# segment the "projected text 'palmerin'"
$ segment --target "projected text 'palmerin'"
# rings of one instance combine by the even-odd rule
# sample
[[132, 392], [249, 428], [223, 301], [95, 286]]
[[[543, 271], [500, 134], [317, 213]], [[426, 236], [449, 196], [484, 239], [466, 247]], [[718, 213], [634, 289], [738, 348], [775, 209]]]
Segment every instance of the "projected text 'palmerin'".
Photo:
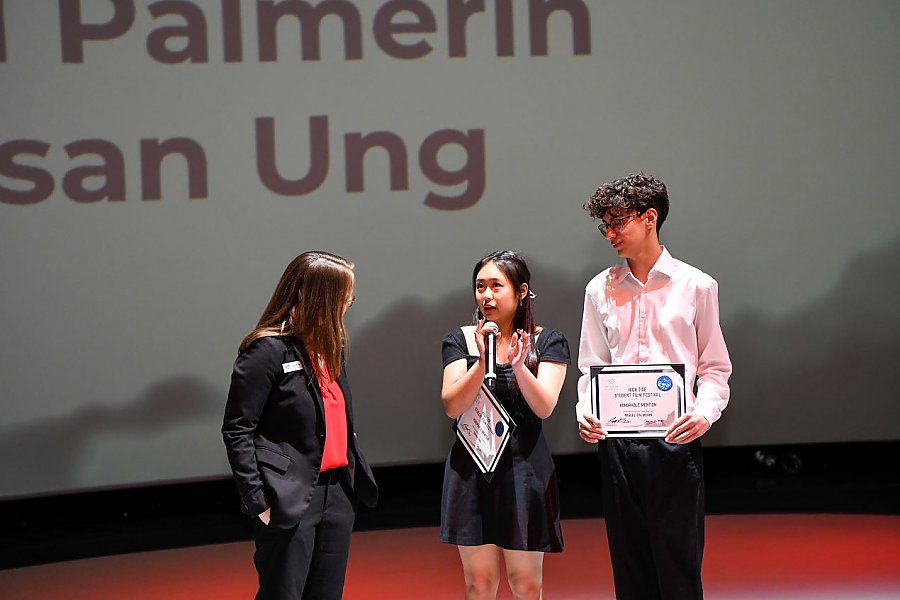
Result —
[[[90, 21], [84, 14], [82, 0], [59, 0], [61, 61], [67, 65], [90, 65], [89, 53], [122, 37], [145, 36], [147, 55], [153, 62], [166, 65], [209, 64], [210, 48], [206, 14], [200, 4], [184, 0], [161, 0], [145, 6], [156, 25], [147, 32], [135, 31], [137, 9], [133, 0], [103, 0], [106, 20]], [[121, 147], [106, 138], [73, 139], [61, 147], [70, 164], [64, 174], [56, 174], [40, 162], [59, 150], [46, 140], [20, 139], [0, 140], [0, 203], [31, 206], [49, 199], [58, 185], [69, 199], [81, 203], [127, 200], [125, 159]], [[438, 210], [469, 208], [483, 197], [486, 179], [486, 137], [484, 128], [441, 129], [420, 137], [416, 160], [421, 174], [432, 184], [449, 189], [427, 192], [423, 203]], [[344, 60], [363, 61], [363, 25], [358, 6], [348, 0], [326, 0], [316, 3], [298, 0], [260, 1], [253, 4], [258, 44], [256, 58], [261, 63], [290, 60], [278, 55], [279, 22], [298, 24], [301, 61], [321, 61], [321, 24], [326, 17], [342, 23]], [[308, 196], [327, 181], [333, 155], [340, 154], [326, 114], [308, 116], [309, 158], [304, 164], [278, 157], [274, 117], [255, 117], [254, 140], [256, 171], [260, 182], [272, 193], [284, 196]], [[371, 28], [376, 47], [386, 56], [402, 60], [421, 59], [435, 52], [430, 39], [438, 30], [437, 18], [428, 4], [419, 0], [390, 0], [382, 3], [375, 12]], [[208, 197], [207, 153], [203, 144], [192, 137], [146, 137], [138, 141], [142, 200], [163, 199], [163, 161], [172, 155], [179, 158], [187, 172], [187, 197], [200, 200]], [[365, 157], [371, 149], [387, 155], [391, 191], [409, 190], [410, 146], [398, 133], [382, 130], [343, 134], [344, 188], [352, 193], [365, 191]], [[590, 20], [587, 5], [581, 0], [528, 0], [514, 5], [528, 11], [530, 56], [548, 55], [548, 22], [555, 12], [570, 17], [573, 55], [590, 55]], [[485, 19], [485, 0], [446, 0], [446, 49], [449, 58], [466, 58], [468, 53], [467, 26], [471, 19]], [[243, 9], [251, 4], [237, 0], [223, 0], [219, 6], [222, 29], [221, 59], [224, 64], [245, 62]], [[513, 0], [494, 0], [491, 4], [497, 57], [515, 56]], [[0, 63], [8, 60], [3, 4], [0, 0]], [[454, 169], [447, 168], [438, 157], [445, 151], [465, 158]], [[293, 121], [284, 128], [293, 136], [302, 133]]]

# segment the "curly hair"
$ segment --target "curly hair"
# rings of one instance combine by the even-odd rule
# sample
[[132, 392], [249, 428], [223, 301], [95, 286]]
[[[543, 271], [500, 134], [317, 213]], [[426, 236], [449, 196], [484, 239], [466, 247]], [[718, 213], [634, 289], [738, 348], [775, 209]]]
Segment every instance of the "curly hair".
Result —
[[669, 209], [669, 201], [666, 186], [662, 181], [653, 176], [639, 172], [625, 177], [601, 184], [583, 207], [594, 219], [601, 219], [611, 210], [631, 212], [633, 210], [641, 214], [652, 208], [657, 211], [656, 229], [658, 234], [667, 216]]

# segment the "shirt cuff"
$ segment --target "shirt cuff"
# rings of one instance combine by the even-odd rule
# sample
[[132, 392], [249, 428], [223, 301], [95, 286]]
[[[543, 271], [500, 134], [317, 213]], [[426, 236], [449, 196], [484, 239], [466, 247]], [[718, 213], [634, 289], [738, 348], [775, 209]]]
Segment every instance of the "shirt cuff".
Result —
[[705, 417], [711, 427], [720, 417], [721, 412], [715, 405], [709, 402], [697, 402], [693, 411], [692, 412], [700, 414]]

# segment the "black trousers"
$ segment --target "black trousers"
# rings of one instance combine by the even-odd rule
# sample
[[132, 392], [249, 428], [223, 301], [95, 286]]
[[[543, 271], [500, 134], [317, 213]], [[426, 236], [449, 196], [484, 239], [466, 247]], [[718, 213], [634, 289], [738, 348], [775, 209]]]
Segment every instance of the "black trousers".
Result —
[[347, 480], [346, 468], [320, 473], [319, 483], [314, 490], [310, 506], [296, 526], [290, 529], [277, 529], [266, 526], [258, 518], [254, 519], [254, 538], [256, 546], [254, 561], [259, 577], [259, 588], [255, 600], [339, 600], [342, 596], [356, 505], [352, 491]]
[[699, 440], [683, 445], [670, 444], [661, 439], [611, 438], [599, 443], [603, 503], [617, 598], [621, 600], [702, 599], [701, 567], [704, 541], [704, 495], [702, 450]]

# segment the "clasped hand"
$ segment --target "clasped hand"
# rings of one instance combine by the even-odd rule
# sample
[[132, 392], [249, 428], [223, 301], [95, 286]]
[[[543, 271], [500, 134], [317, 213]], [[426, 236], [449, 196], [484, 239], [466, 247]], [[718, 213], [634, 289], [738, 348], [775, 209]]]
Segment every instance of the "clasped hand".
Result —
[[[531, 335], [520, 328], [512, 334], [508, 347], [506, 361], [510, 364], [515, 372], [523, 368], [531, 346]], [[483, 328], [486, 321], [483, 317], [476, 325], [475, 336], [476, 342], [481, 356], [485, 356], [485, 345], [484, 336], [491, 331], [495, 332], [498, 348], [501, 344], [502, 335], [500, 331], [493, 328]]]

